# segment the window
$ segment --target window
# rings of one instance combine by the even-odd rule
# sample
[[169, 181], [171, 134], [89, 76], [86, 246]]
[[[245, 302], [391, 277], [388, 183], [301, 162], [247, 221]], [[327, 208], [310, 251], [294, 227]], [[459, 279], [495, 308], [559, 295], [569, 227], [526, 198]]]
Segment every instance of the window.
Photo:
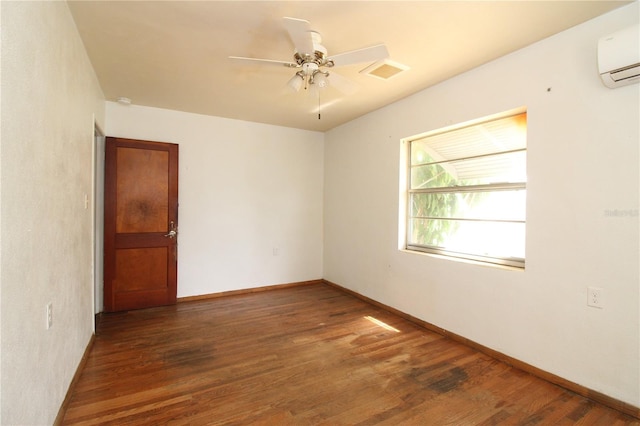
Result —
[[433, 132], [424, 136], [408, 140], [408, 192], [406, 249], [512, 266], [524, 267], [525, 255], [526, 183], [526, 112], [455, 128], [451, 130]]

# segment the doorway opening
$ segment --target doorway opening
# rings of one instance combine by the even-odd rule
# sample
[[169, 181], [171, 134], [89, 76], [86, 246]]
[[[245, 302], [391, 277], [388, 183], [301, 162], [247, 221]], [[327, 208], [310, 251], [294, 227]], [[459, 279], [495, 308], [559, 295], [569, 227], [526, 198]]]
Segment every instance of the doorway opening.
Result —
[[103, 262], [104, 246], [104, 187], [105, 165], [105, 138], [104, 133], [96, 123], [94, 129], [93, 158], [93, 183], [94, 183], [92, 204], [93, 212], [93, 290], [94, 294], [93, 301], [94, 333], [96, 329], [95, 317], [104, 310], [103, 290], [104, 284], [104, 266]]

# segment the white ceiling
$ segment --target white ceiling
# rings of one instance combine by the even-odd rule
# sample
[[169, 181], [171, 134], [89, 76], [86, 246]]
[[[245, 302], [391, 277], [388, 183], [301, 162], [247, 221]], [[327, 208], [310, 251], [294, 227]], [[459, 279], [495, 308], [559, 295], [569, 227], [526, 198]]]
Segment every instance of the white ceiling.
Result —
[[[135, 104], [312, 130], [325, 131], [468, 70], [628, 3], [624, 1], [590, 1], [68, 1], [70, 8], [107, 100], [128, 97]], [[393, 60], [411, 68], [386, 81], [358, 73], [367, 63], [331, 69], [357, 84], [356, 93], [344, 95], [331, 86], [320, 93], [321, 119], [318, 119], [318, 98], [307, 91], [287, 92], [286, 83], [296, 70], [283, 67], [238, 63], [227, 56], [255, 57], [287, 61], [293, 60], [293, 47], [282, 21], [284, 16], [305, 19], [323, 36], [322, 44], [328, 49], [328, 56], [384, 42]]]

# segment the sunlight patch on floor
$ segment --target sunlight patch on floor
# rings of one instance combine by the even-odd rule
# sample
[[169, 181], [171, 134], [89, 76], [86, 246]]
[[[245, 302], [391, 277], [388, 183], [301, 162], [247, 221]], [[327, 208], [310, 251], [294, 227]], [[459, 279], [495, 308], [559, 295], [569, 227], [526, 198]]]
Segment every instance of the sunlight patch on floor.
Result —
[[387, 330], [399, 333], [401, 331], [387, 324], [386, 323], [375, 318], [370, 316], [365, 316], [364, 318], [373, 323]]

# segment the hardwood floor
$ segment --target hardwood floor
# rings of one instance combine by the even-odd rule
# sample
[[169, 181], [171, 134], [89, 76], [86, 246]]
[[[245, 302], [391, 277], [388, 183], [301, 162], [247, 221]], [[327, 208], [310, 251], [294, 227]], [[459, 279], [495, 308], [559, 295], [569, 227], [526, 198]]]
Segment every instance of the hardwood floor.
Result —
[[317, 284], [257, 293], [183, 303], [174, 306], [104, 315], [99, 324], [93, 348], [72, 394], [63, 422], [67, 425], [249, 424], [262, 425], [536, 425], [640, 425], [638, 421], [502, 363], [488, 356], [425, 329], [325, 284]]

